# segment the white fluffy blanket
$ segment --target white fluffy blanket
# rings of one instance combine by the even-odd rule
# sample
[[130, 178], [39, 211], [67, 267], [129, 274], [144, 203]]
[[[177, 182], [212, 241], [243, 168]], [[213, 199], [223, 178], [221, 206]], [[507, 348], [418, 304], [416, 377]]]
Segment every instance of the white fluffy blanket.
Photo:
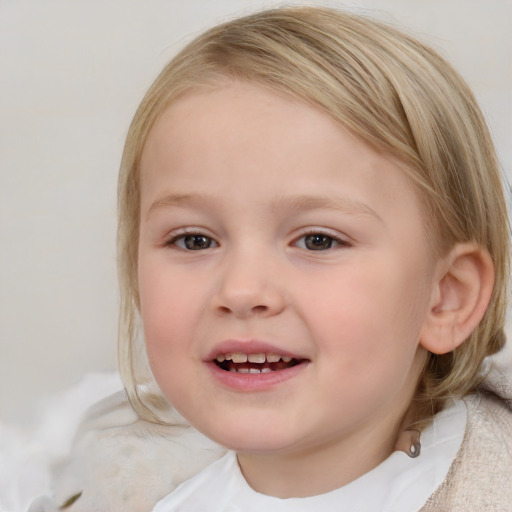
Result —
[[224, 454], [225, 450], [200, 434], [175, 413], [172, 428], [141, 421], [130, 407], [117, 374], [89, 375], [76, 387], [68, 391], [50, 404], [39, 427], [30, 433], [3, 426], [0, 432], [0, 512], [55, 512], [68, 509], [74, 512], [149, 512], [155, 503], [173, 488]]

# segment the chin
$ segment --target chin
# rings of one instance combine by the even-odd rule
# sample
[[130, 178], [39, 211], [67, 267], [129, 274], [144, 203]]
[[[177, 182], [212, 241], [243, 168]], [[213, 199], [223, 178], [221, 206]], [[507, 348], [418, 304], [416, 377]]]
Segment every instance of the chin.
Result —
[[[274, 453], [284, 451], [293, 444], [288, 432], [279, 427], [273, 426], [262, 427], [255, 422], [251, 422], [251, 425], [240, 425], [218, 426], [215, 428], [198, 428], [201, 432], [214, 441], [227, 448], [234, 451], [244, 453]], [[286, 436], [282, 435], [285, 432]]]

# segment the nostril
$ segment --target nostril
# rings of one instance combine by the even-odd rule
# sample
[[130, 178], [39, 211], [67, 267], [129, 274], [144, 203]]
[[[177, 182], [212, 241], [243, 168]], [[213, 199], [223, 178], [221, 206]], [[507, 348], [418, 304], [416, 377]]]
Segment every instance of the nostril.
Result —
[[257, 305], [259, 306], [255, 306], [251, 309], [256, 313], [262, 313], [267, 311], [268, 310], [268, 306], [262, 305]]
[[[254, 306], [249, 310], [254, 314], [261, 314], [266, 313], [269, 309], [269, 307], [264, 305], [256, 305], [258, 306]], [[219, 305], [217, 309], [221, 314], [227, 314], [236, 313], [236, 308], [231, 308], [226, 306], [220, 305]]]

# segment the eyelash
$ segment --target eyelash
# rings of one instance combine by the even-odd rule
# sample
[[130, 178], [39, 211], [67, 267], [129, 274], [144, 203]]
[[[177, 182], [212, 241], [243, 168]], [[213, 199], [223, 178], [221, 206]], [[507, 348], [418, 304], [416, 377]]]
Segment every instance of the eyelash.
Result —
[[[324, 232], [320, 230], [312, 230], [302, 234], [299, 238], [295, 239], [293, 245], [309, 252], [321, 252], [336, 248], [350, 247], [351, 245], [348, 241]], [[164, 243], [166, 247], [176, 247], [185, 251], [199, 251], [218, 247], [219, 245], [213, 238], [199, 231], [186, 231], [174, 236]], [[202, 238], [208, 245], [194, 249], [187, 247], [187, 238], [191, 239], [195, 237], [198, 239]], [[319, 246], [313, 249], [308, 246], [308, 237], [317, 237], [325, 242], [325, 247]], [[300, 240], [304, 240], [304, 244], [298, 245]], [[178, 245], [181, 240], [184, 246]]]

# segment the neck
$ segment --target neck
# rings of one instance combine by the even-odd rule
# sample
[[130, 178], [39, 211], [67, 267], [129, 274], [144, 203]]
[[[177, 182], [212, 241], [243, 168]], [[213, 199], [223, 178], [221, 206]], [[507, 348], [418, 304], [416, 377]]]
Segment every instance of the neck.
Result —
[[304, 497], [322, 494], [344, 486], [373, 469], [386, 459], [394, 450], [399, 425], [392, 421], [388, 421], [362, 431], [358, 430], [347, 436], [343, 440], [335, 439], [320, 446], [269, 454], [238, 453], [238, 459], [243, 475], [250, 486], [256, 491], [264, 494], [281, 498]]

